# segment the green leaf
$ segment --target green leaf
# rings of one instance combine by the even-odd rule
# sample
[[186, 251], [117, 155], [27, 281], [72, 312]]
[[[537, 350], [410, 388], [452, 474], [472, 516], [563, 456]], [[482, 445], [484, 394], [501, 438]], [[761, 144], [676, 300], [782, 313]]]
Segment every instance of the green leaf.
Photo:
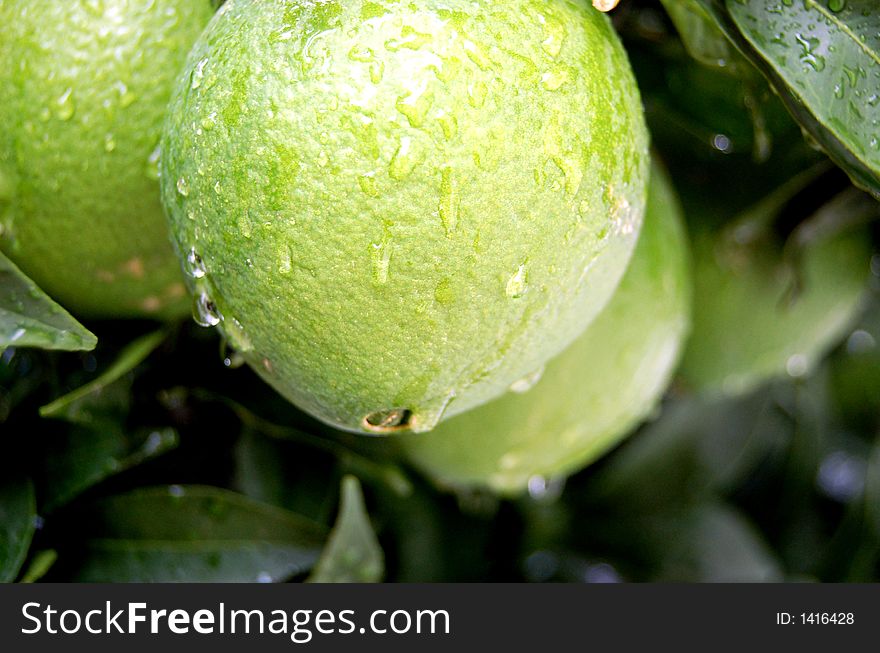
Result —
[[97, 338], [47, 295], [31, 280], [20, 271], [10, 260], [0, 253], [0, 351], [10, 346], [74, 351], [95, 349]]
[[623, 446], [591, 480], [591, 501], [604, 503], [627, 504], [629, 510], [650, 511], [704, 499], [707, 495], [721, 493], [735, 486], [750, 473], [769, 452], [784, 448], [792, 436], [790, 420], [782, 413], [774, 401], [773, 393], [765, 388], [750, 395], [729, 399], [711, 399], [692, 397], [670, 402], [659, 419], [646, 427]]
[[874, 447], [868, 463], [865, 492], [865, 506], [868, 522], [873, 531], [875, 541], [880, 541], [880, 441]]
[[720, 68], [731, 67], [733, 73], [750, 67], [697, 0], [660, 0], [676, 28], [688, 53], [699, 62]]
[[384, 556], [369, 519], [359, 481], [353, 476], [345, 476], [342, 481], [341, 494], [341, 503], [338, 517], [327, 544], [309, 581], [320, 583], [380, 582], [384, 574]]
[[103, 428], [76, 427], [65, 433], [47, 436], [45, 445], [44, 479], [42, 493], [41, 511], [48, 512], [66, 504], [84, 491], [109, 477], [124, 471], [176, 448], [179, 442], [179, 435], [171, 428], [151, 429], [138, 429], [135, 434], [128, 434], [119, 427], [108, 426]]
[[660, 560], [660, 566], [655, 581], [698, 582], [778, 582], [783, 579], [780, 565], [754, 526], [745, 516], [730, 507], [718, 503], [700, 506], [682, 515], [675, 515], [665, 521], [653, 520], [654, 536]]
[[820, 0], [698, 0], [732, 42], [767, 77], [791, 113], [805, 130], [852, 179], [859, 186], [880, 198], [880, 17], [875, 0], [847, 0], [837, 12]]
[[83, 528], [94, 538], [87, 543], [81, 558], [74, 562], [73, 580], [80, 582], [255, 582], [282, 581], [311, 569], [327, 535], [324, 527], [294, 513], [253, 501], [241, 495], [216, 488], [200, 486], [171, 486], [139, 490], [102, 501]]
[[28, 584], [36, 582], [45, 576], [57, 560], [58, 555], [55, 550], [50, 549], [41, 551], [33, 556], [31, 563], [22, 575], [20, 582]]
[[163, 329], [138, 338], [125, 347], [111, 366], [96, 379], [40, 408], [40, 416], [65, 420], [74, 423], [89, 425], [99, 421], [107, 403], [106, 393], [116, 391], [120, 400], [126, 402], [129, 393], [126, 388], [114, 388], [113, 384], [144, 361], [161, 343], [167, 334]]
[[[402, 497], [409, 496], [413, 490], [410, 480], [397, 464], [393, 462], [394, 451], [393, 446], [387, 443], [382, 444], [382, 439], [369, 439], [370, 443], [365, 443], [362, 438], [330, 429], [318, 435], [295, 428], [275, 424], [258, 416], [241, 404], [227, 397], [211, 394], [203, 391], [199, 391], [195, 394], [203, 399], [219, 401], [234, 411], [245, 427], [247, 432], [259, 433], [276, 440], [303, 445], [316, 450], [323, 451], [336, 457], [348, 471], [356, 474], [364, 480], [383, 484]], [[361, 451], [371, 453], [365, 456]], [[253, 440], [245, 445], [253, 445]]]
[[0, 472], [5, 474], [0, 480], [0, 582], [10, 582], [14, 580], [26, 557], [35, 529], [36, 509], [33, 485], [29, 479], [17, 474], [11, 474], [3, 468]]

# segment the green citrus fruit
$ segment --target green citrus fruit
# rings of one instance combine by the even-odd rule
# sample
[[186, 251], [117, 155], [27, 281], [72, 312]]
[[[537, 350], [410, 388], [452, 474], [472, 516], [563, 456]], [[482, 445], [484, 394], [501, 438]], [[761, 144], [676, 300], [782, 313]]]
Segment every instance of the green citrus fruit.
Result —
[[371, 433], [429, 430], [441, 419], [485, 402], [533, 372], [569, 344], [604, 306], [625, 270], [641, 224], [649, 157], [641, 104], [627, 58], [607, 18], [582, 1], [552, 0], [463, 0], [272, 2], [229, 0], [194, 47], [170, 109], [162, 146], [162, 188], [181, 255], [187, 260], [201, 323], [218, 324], [230, 342], [271, 385], [308, 412], [340, 428]]
[[[705, 231], [694, 234], [694, 326], [681, 367], [682, 378], [695, 389], [710, 393], [736, 394], [749, 391], [770, 378], [787, 375], [798, 377], [808, 374], [825, 354], [847, 334], [861, 307], [869, 273], [870, 239], [864, 230], [852, 230], [833, 237], [824, 237], [805, 248], [795, 268], [787, 265], [778, 244], [769, 239], [745, 248], [737, 247], [723, 231]], [[874, 211], [869, 201], [854, 192], [842, 195], [824, 208], [824, 214], [850, 217], [863, 210]]]
[[530, 478], [568, 475], [596, 459], [624, 436], [654, 409], [674, 370], [689, 325], [691, 284], [686, 237], [678, 201], [663, 170], [653, 167], [644, 226], [632, 260], [616, 293], [597, 319], [561, 355], [551, 361], [532, 388], [525, 384], [495, 401], [444, 422], [429, 434], [399, 437], [399, 445], [409, 459], [444, 486], [487, 486], [499, 493], [514, 494], [527, 489]]
[[[875, 295], [874, 304], [846, 340], [846, 344], [831, 361], [831, 387], [838, 414], [847, 421], [868, 424], [880, 424], [880, 300], [880, 295]], [[875, 255], [876, 266], [880, 274], [880, 255]]]
[[66, 0], [62, 2], [34, 2], [27, 0], [0, 0], [0, 155], [0, 247], [27, 274], [58, 301], [77, 314], [89, 316], [171, 316], [183, 314], [188, 302], [159, 198], [157, 156], [161, 125], [174, 81], [190, 47], [214, 12], [210, 0]]

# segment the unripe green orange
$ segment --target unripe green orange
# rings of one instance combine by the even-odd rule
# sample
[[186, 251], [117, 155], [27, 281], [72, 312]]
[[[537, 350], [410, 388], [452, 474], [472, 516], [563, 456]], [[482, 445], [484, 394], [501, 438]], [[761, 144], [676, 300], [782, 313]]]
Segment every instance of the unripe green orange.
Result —
[[187, 260], [201, 322], [217, 325], [258, 373], [298, 406], [338, 428], [371, 433], [431, 430], [440, 419], [482, 404], [534, 372], [572, 341], [604, 306], [625, 270], [641, 224], [649, 156], [640, 100], [625, 53], [607, 18], [582, 1], [546, 0], [286, 1], [228, 0], [194, 48], [170, 109], [162, 147], [162, 188], [181, 256]]
[[428, 435], [398, 437], [398, 444], [408, 458], [441, 485], [457, 487], [484, 486], [503, 494], [515, 494], [526, 490], [531, 480], [567, 475], [592, 462], [632, 430], [656, 405], [674, 370], [689, 326], [691, 287], [688, 247], [679, 205], [665, 172], [655, 165], [652, 174], [644, 225], [635, 253], [617, 292], [596, 320], [560, 355], [548, 363], [544, 372], [530, 388], [526, 383], [493, 402], [446, 421]]
[[189, 305], [159, 198], [157, 149], [162, 121], [173, 83], [191, 45], [214, 12], [211, 0], [66, 0], [62, 2], [35, 2], [28, 0], [0, 0], [0, 223], [0, 249], [62, 305], [81, 316], [181, 316]]

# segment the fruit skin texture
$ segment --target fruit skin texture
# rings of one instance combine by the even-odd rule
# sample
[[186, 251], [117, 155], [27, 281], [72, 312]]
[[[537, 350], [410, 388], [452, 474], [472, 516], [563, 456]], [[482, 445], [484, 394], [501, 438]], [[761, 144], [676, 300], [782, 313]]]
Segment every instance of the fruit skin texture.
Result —
[[189, 303], [159, 198], [156, 152], [165, 109], [176, 77], [189, 48], [214, 12], [210, 0], [123, 0], [43, 2], [0, 0], [0, 169], [0, 247], [19, 267], [59, 302], [79, 316], [146, 316], [169, 318], [186, 314]]
[[[832, 347], [845, 337], [862, 306], [869, 273], [870, 237], [864, 230], [850, 230], [807, 247], [801, 258], [801, 290], [790, 304], [785, 298], [793, 280], [790, 271], [786, 270], [777, 246], [771, 243], [759, 244], [751, 253], [728, 250], [718, 232], [699, 232], [694, 234], [694, 327], [681, 365], [681, 376], [689, 386], [704, 393], [733, 395], [748, 392], [770, 379], [788, 374], [795, 377], [807, 375]], [[841, 205], [829, 208], [844, 215], [856, 209]], [[832, 202], [850, 202], [854, 197], [842, 196]]]
[[[583, 2], [520, 0], [498, 3], [465, 0], [277, 2], [228, 0], [194, 48], [170, 109], [162, 147], [162, 189], [181, 255], [190, 261], [191, 284], [201, 303], [204, 324], [216, 323], [256, 371], [288, 399], [329, 424], [354, 432], [429, 431], [441, 419], [486, 402], [538, 368], [572, 341], [604, 306], [625, 270], [641, 224], [649, 156], [640, 100], [627, 58], [607, 18]], [[375, 418], [397, 408], [410, 411], [405, 426]]]
[[690, 323], [691, 281], [687, 239], [677, 198], [665, 172], [656, 164], [652, 169], [645, 220], [637, 247], [619, 288], [601, 314], [562, 354], [549, 362], [539, 381], [522, 395], [512, 391], [490, 403], [449, 420], [428, 434], [395, 438], [405, 456], [441, 485], [459, 488], [479, 485], [510, 496], [527, 490], [530, 478], [566, 476], [591, 463], [627, 434], [655, 408], [676, 367]]

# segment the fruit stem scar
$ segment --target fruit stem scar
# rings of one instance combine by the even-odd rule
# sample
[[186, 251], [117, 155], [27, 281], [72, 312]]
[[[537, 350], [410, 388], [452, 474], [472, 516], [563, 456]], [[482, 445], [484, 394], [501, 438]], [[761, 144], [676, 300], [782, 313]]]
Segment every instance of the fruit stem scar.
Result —
[[396, 408], [398, 409], [384, 410], [376, 411], [365, 416], [362, 420], [362, 427], [367, 431], [378, 434], [388, 434], [403, 431], [409, 429], [412, 416], [412, 412], [407, 409]]

